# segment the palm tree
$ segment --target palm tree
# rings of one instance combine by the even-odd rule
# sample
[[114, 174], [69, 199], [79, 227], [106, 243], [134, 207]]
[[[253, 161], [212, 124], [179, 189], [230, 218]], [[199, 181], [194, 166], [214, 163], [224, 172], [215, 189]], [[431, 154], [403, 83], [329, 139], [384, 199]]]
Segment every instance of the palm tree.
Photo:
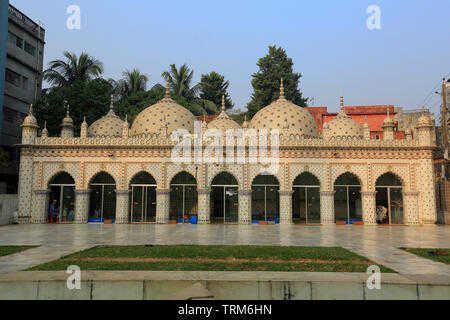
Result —
[[118, 91], [123, 98], [130, 96], [130, 95], [139, 91], [146, 91], [147, 81], [148, 83], [148, 78], [146, 74], [141, 74], [139, 70], [135, 68], [131, 71], [127, 69], [123, 74], [123, 79], [119, 81], [118, 86]]
[[170, 71], [164, 71], [161, 76], [167, 81], [168, 81], [172, 91], [175, 95], [183, 97], [190, 101], [196, 98], [199, 90], [199, 86], [198, 84], [192, 87], [191, 86], [192, 79], [194, 74], [194, 71], [190, 69], [185, 62], [178, 70], [174, 64], [170, 64]]
[[104, 71], [102, 62], [84, 52], [79, 57], [74, 53], [64, 51], [63, 54], [66, 58], [66, 60], [54, 60], [49, 63], [48, 69], [44, 71], [43, 78], [55, 87], [65, 87], [69, 86], [77, 80], [87, 83], [93, 78], [101, 75]]

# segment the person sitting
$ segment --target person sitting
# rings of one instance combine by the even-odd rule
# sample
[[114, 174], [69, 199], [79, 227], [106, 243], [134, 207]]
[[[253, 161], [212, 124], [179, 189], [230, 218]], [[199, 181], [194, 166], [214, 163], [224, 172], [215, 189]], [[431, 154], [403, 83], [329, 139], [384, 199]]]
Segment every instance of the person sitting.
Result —
[[56, 223], [58, 218], [59, 212], [59, 211], [57, 207], [57, 200], [53, 200], [52, 204], [50, 206], [50, 223]]

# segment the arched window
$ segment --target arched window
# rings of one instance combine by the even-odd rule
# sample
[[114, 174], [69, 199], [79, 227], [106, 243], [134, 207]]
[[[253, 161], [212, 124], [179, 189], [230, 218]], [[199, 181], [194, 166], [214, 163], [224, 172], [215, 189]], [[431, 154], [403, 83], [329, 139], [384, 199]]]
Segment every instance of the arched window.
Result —
[[195, 179], [192, 175], [188, 173], [183, 171], [175, 176], [172, 180], [170, 185], [171, 189], [170, 194], [170, 204], [169, 219], [172, 221], [176, 221], [184, 223], [188, 219], [192, 217], [198, 215], [198, 202], [197, 183]]
[[211, 223], [234, 223], [238, 222], [238, 182], [234, 176], [226, 172], [223, 172], [214, 178], [211, 184]]
[[293, 198], [292, 202], [293, 218], [293, 223], [304, 224], [313, 224], [320, 223], [320, 182], [314, 175], [308, 172], [304, 172], [295, 179], [293, 185]]
[[274, 176], [270, 175], [258, 175], [254, 180], [252, 184], [252, 221], [274, 221], [278, 224], [280, 215], [279, 212], [279, 192], [280, 186], [278, 180]]
[[389, 172], [379, 177], [376, 182], [376, 189], [377, 223], [380, 224], [404, 224], [403, 193], [402, 183], [398, 177]]
[[362, 221], [362, 210], [361, 195], [360, 193], [361, 189], [361, 185], [359, 180], [357, 176], [351, 173], [347, 172], [338, 177], [334, 184], [335, 197], [334, 195], [335, 215], [335, 221], [346, 221], [348, 225], [354, 222], [352, 221]]
[[73, 178], [69, 174], [65, 172], [61, 172], [51, 179], [49, 183], [50, 195], [50, 204], [56, 200], [56, 207], [59, 212], [58, 218], [60, 222], [73, 222], [75, 217], [75, 182]]
[[146, 172], [140, 172], [132, 178], [130, 183], [131, 195], [131, 223], [142, 223], [155, 222], [156, 218], [156, 190], [157, 186], [156, 181], [153, 176]]
[[89, 222], [103, 222], [106, 220], [115, 220], [116, 212], [116, 184], [114, 178], [106, 172], [100, 172], [90, 181], [89, 187], [91, 191], [90, 198], [90, 203]]

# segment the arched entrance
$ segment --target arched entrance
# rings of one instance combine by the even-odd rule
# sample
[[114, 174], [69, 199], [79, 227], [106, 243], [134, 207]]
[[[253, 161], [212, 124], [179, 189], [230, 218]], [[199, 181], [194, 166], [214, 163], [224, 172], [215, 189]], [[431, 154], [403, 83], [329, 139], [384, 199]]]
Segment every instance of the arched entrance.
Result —
[[316, 224], [320, 223], [320, 182], [313, 174], [306, 172], [303, 173], [294, 180], [293, 187], [293, 197], [292, 201], [293, 215], [293, 222], [299, 224]]
[[354, 222], [352, 221], [362, 221], [362, 212], [361, 193], [360, 195], [361, 188], [361, 184], [357, 176], [351, 173], [347, 172], [338, 177], [334, 184], [335, 197], [334, 195], [335, 215], [335, 221], [346, 221], [348, 225]]
[[226, 172], [216, 175], [211, 184], [211, 223], [238, 223], [238, 182], [234, 176]]
[[193, 216], [197, 216], [198, 212], [198, 202], [197, 183], [195, 179], [192, 175], [188, 173], [183, 171], [174, 177], [171, 182], [169, 219], [172, 221], [185, 222], [185, 217], [190, 218]]
[[253, 180], [252, 187], [252, 221], [274, 221], [279, 222], [280, 213], [279, 191], [280, 187], [279, 183], [275, 176], [269, 175], [259, 175]]
[[92, 179], [89, 185], [89, 189], [91, 190], [90, 201], [89, 222], [103, 222], [106, 220], [114, 220], [116, 213], [116, 184], [114, 178], [106, 172], [100, 172]]
[[380, 224], [404, 224], [403, 190], [402, 183], [398, 177], [391, 173], [386, 173], [378, 178], [376, 184], [376, 190], [377, 222]]
[[157, 186], [156, 181], [153, 176], [146, 172], [141, 172], [134, 176], [130, 183], [131, 195], [131, 217], [130, 221], [133, 223], [138, 223], [155, 222], [156, 218], [156, 190]]
[[59, 222], [73, 222], [75, 213], [75, 181], [69, 174], [65, 172], [61, 172], [52, 179], [49, 184], [50, 194], [50, 204], [56, 199], [59, 212]]

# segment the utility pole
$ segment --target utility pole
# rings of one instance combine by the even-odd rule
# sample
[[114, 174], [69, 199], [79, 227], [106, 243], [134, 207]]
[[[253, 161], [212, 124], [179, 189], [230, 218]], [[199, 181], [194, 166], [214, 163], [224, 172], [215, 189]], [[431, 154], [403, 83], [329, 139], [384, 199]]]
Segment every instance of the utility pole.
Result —
[[441, 97], [442, 95], [442, 107], [441, 105], [442, 119], [441, 127], [442, 133], [441, 131], [442, 137], [442, 147], [445, 154], [448, 152], [448, 125], [447, 120], [448, 122], [447, 115], [448, 111], [447, 106], [447, 85], [444, 77], [442, 85]]

